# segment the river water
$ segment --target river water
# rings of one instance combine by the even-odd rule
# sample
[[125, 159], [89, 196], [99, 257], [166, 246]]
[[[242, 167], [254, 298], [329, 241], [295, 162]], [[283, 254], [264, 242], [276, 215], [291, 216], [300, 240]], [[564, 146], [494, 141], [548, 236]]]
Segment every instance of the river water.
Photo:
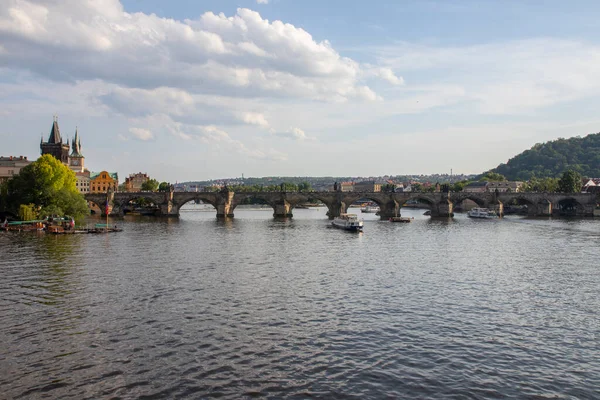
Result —
[[365, 214], [365, 233], [351, 233], [330, 228], [324, 209], [296, 210], [292, 220], [273, 220], [271, 211], [235, 209], [235, 220], [217, 221], [214, 211], [204, 212], [191, 205], [178, 220], [128, 219], [116, 221], [125, 231], [106, 235], [57, 236], [0, 232], [0, 398], [285, 398], [363, 399], [368, 398], [478, 398], [600, 398], [600, 220], [529, 219], [511, 216], [497, 221], [472, 220], [460, 215], [451, 220], [431, 220], [419, 210], [403, 210], [403, 216], [415, 216], [409, 224], [382, 222], [374, 214]]

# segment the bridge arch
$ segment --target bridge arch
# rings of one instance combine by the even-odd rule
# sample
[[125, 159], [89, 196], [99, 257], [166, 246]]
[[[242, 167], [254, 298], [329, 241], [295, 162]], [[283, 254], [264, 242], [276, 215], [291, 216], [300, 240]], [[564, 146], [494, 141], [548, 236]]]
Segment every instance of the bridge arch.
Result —
[[392, 217], [400, 216], [400, 212], [401, 206], [400, 202], [396, 196], [389, 192], [375, 192], [371, 193], [367, 192], [365, 193], [358, 193], [360, 197], [356, 200], [366, 199], [377, 204], [379, 208], [379, 215], [381, 220], [386, 220]]
[[563, 216], [568, 216], [585, 215], [585, 207], [578, 200], [573, 197], [565, 197], [560, 199], [555, 203], [551, 213]]
[[475, 203], [479, 207], [486, 207], [490, 204], [488, 199], [478, 195], [477, 193], [460, 192], [452, 195], [451, 200], [454, 207], [461, 206], [464, 201], [469, 200]]
[[193, 192], [186, 196], [179, 196], [174, 203], [180, 209], [186, 204], [195, 201], [193, 202], [201, 201], [208, 204], [212, 205], [216, 210], [217, 206], [215, 200], [212, 196], [203, 196], [199, 193]]
[[94, 199], [90, 199], [86, 198], [86, 202], [88, 203], [88, 208], [90, 212], [90, 214], [97, 214], [99, 215], [103, 213], [104, 211], [103, 212], [104, 203]]
[[236, 193], [233, 200], [232, 205], [232, 209], [235, 209], [237, 206], [245, 204], [248, 200], [252, 200], [256, 201], [260, 204], [268, 205], [274, 208], [275, 206], [275, 202], [272, 195], [265, 193], [266, 194], [259, 193]]
[[414, 194], [407, 198], [403, 199], [399, 202], [401, 206], [402, 207], [406, 205], [407, 204], [419, 204], [424, 206], [430, 209], [436, 204], [436, 200], [431, 198], [424, 194]]
[[348, 212], [348, 207], [357, 200], [361, 198], [361, 194], [354, 192], [311, 192], [305, 194], [307, 198], [311, 198], [319, 200], [328, 208], [327, 215], [330, 220], [341, 214]]
[[214, 207], [218, 217], [229, 216], [229, 210], [225, 210], [223, 197], [220, 193], [214, 192], [174, 192], [171, 204], [171, 215], [179, 214], [181, 208], [187, 203], [201, 201]]
[[[273, 217], [277, 216], [278, 206], [278, 198], [282, 196], [272, 192], [243, 192], [239, 193], [235, 193], [234, 197], [231, 203], [231, 214], [240, 205], [246, 204], [249, 200], [252, 201], [248, 204], [257, 204], [266, 205], [270, 206], [273, 210]], [[291, 208], [288, 208], [282, 216], [291, 216]], [[285, 203], [284, 206], [285, 209]]]
[[503, 205], [503, 210], [504, 214], [526, 214], [530, 216], [538, 215], [537, 214], [540, 207], [540, 202], [542, 202], [541, 206], [543, 209], [545, 200], [540, 198], [533, 198], [524, 194], [516, 194], [505, 192], [500, 195], [499, 200]]
[[113, 214], [117, 212], [122, 215], [138, 212], [147, 215], [158, 215], [160, 212], [160, 206], [161, 202], [157, 202], [156, 196], [148, 196], [143, 193], [132, 193], [132, 196], [118, 196], [113, 199]]

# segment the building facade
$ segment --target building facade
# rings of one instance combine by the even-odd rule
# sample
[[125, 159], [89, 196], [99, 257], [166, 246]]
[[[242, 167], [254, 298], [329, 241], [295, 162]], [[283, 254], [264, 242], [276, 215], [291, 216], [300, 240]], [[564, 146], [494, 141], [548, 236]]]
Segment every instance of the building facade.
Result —
[[486, 192], [488, 187], [489, 182], [472, 182], [465, 186], [463, 190], [464, 192], [468, 192], [477, 193]]
[[125, 183], [125, 192], [140, 192], [142, 189], [142, 185], [150, 179], [147, 174], [139, 172], [135, 174], [131, 174], [126, 178]]
[[517, 181], [505, 181], [501, 182], [489, 182], [487, 187], [488, 191], [493, 192], [497, 191], [500, 192], [519, 192], [522, 186], [523, 186], [523, 182]]
[[10, 156], [6, 157], [0, 157], [0, 184], [3, 184], [14, 176], [19, 174], [20, 170], [31, 163], [26, 157], [22, 156], [14, 157], [16, 156]]
[[116, 192], [118, 189], [118, 173], [112, 172], [103, 171], [98, 173], [90, 173], [89, 193], [105, 193], [109, 190]]
[[354, 182], [342, 182], [339, 187], [341, 188], [339, 190], [343, 192], [353, 192], [354, 190], [354, 186], [355, 186]]
[[365, 181], [361, 182], [358, 182], [354, 184], [354, 191], [359, 192], [380, 192], [382, 184], [374, 181]]

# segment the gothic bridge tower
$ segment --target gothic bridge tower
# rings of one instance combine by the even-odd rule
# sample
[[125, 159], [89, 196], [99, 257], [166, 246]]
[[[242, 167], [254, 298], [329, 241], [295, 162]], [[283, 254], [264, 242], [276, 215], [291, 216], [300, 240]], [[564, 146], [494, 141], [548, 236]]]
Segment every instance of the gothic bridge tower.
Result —
[[53, 124], [51, 130], [49, 138], [47, 142], [43, 142], [43, 137], [40, 144], [41, 153], [42, 155], [49, 154], [53, 156], [67, 166], [69, 162], [69, 143], [63, 143], [57, 121], [57, 116], [54, 116]]

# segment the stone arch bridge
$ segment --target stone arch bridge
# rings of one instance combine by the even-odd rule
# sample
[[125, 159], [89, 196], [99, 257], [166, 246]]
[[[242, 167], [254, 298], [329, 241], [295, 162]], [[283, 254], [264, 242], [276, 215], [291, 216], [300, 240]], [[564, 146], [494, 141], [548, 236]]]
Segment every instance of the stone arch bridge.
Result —
[[103, 212], [107, 200], [110, 205], [110, 215], [123, 215], [124, 209], [132, 199], [147, 198], [157, 205], [161, 216], [178, 217], [181, 206], [192, 201], [200, 201], [213, 205], [219, 218], [233, 217], [235, 208], [249, 198], [260, 199], [274, 209], [274, 217], [293, 217], [293, 208], [314, 198], [321, 201], [328, 207], [328, 215], [330, 219], [347, 212], [349, 206], [357, 200], [368, 199], [380, 205], [380, 219], [387, 219], [394, 216], [400, 216], [402, 206], [411, 200], [423, 203], [430, 209], [432, 217], [452, 217], [454, 205], [468, 199], [480, 206], [496, 210], [499, 214], [503, 216], [504, 205], [515, 202], [527, 205], [529, 216], [549, 216], [558, 213], [562, 205], [568, 204], [577, 216], [593, 216], [595, 208], [600, 201], [600, 195], [588, 193], [498, 193], [441, 192], [429, 193], [410, 192], [404, 193], [370, 192], [248, 192], [219, 191], [221, 192], [124, 192], [93, 194], [85, 195], [86, 200], [97, 204]]

